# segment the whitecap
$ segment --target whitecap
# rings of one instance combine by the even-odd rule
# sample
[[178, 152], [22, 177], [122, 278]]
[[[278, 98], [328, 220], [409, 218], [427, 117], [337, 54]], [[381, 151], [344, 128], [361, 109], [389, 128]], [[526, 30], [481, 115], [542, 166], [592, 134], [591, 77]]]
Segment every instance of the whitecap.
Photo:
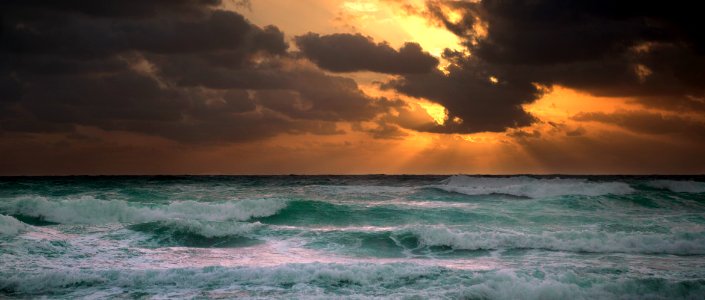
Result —
[[0, 214], [0, 236], [4, 235], [5, 236], [13, 236], [18, 234], [27, 230], [29, 226], [11, 216], [8, 216]]
[[588, 272], [559, 271], [549, 272], [539, 269], [522, 272], [506, 269], [489, 271], [469, 272], [438, 267], [426, 267], [413, 264], [332, 264], [312, 263], [284, 265], [271, 268], [246, 267], [234, 268], [213, 267], [158, 270], [141, 270], [119, 269], [101, 271], [93, 270], [46, 270], [37, 273], [9, 272], [0, 272], [0, 289], [13, 292], [18, 295], [31, 295], [52, 294], [70, 298], [75, 297], [97, 296], [101, 298], [130, 297], [130, 293], [158, 298], [205, 298], [216, 297], [257, 299], [268, 298], [293, 298], [320, 299], [341, 298], [364, 299], [414, 299], [418, 298], [473, 299], [666, 299], [676, 296], [686, 299], [697, 299], [705, 290], [703, 282], [652, 277], [646, 279], [624, 278], [616, 279], [608, 274]]

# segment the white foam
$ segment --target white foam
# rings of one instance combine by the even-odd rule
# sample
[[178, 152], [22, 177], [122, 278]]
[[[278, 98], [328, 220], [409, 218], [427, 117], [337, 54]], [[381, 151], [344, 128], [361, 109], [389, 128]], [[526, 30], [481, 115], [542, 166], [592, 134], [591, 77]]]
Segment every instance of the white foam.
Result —
[[675, 254], [680, 255], [705, 254], [705, 233], [660, 234], [650, 233], [634, 233], [616, 232], [612, 233], [591, 231], [572, 231], [546, 232], [535, 234], [516, 232], [475, 232], [463, 231], [442, 226], [418, 226], [405, 229], [419, 238], [420, 244], [428, 246], [448, 246], [455, 249], [470, 250], [525, 249], [543, 249], [563, 251], [607, 253]]
[[9, 236], [13, 236], [23, 232], [28, 229], [28, 225], [25, 224], [11, 216], [8, 216], [0, 214], [0, 236], [2, 235]]
[[[368, 286], [378, 286], [385, 283], [391, 283], [403, 276], [409, 278], [422, 275], [437, 270], [411, 265], [379, 265], [375, 264], [347, 265], [313, 263], [313, 264], [286, 265], [273, 268], [220, 268], [157, 270], [124, 270], [103, 272], [93, 271], [66, 270], [59, 272], [50, 270], [37, 274], [8, 274], [0, 280], [0, 288], [10, 289], [23, 293], [43, 293], [62, 289], [73, 286], [91, 286], [108, 285], [128, 289], [146, 288], [151, 289], [163, 287], [169, 288], [165, 292], [181, 292], [194, 288], [223, 287], [257, 287], [272, 291], [284, 291], [275, 287], [283, 285], [294, 286], [293, 289], [313, 288], [313, 285], [307, 287], [307, 283], [318, 283], [323, 285], [341, 283]], [[309, 294], [315, 291], [307, 290]]]
[[48, 221], [69, 224], [135, 223], [170, 220], [215, 221], [225, 221], [229, 220], [244, 221], [254, 217], [263, 217], [275, 214], [287, 205], [286, 201], [275, 199], [245, 200], [212, 203], [189, 201], [176, 201], [162, 205], [131, 203], [120, 200], [101, 200], [90, 197], [82, 197], [77, 199], [57, 200], [49, 200], [43, 197], [23, 197], [0, 203], [0, 211], [11, 214], [18, 214], [30, 216], [41, 217]]
[[690, 193], [705, 193], [705, 182], [689, 181], [663, 180], [656, 180], [648, 182], [648, 185], [652, 187], [661, 189], [665, 189], [669, 190], [673, 192]]
[[553, 197], [567, 195], [597, 196], [611, 194], [626, 194], [631, 193], [635, 190], [627, 184], [622, 182], [592, 182], [585, 179], [563, 179], [559, 178], [549, 179], [540, 179], [524, 176], [500, 178], [492, 177], [473, 177], [461, 175], [456, 175], [446, 179], [439, 185], [434, 185], [432, 187], [451, 192], [455, 192], [470, 195], [503, 194], [535, 198]]
[[390, 232], [402, 228], [398, 226], [345, 226], [341, 227], [337, 226], [329, 226], [307, 227], [299, 226], [277, 225], [271, 225], [272, 228], [288, 230], [312, 231], [315, 232]]
[[337, 298], [368, 299], [424, 299], [431, 298], [454, 299], [666, 299], [676, 296], [686, 299], [697, 299], [705, 290], [702, 283], [691, 281], [685, 286], [679, 281], [652, 277], [646, 280], [615, 278], [609, 274], [565, 271], [548, 272], [538, 269], [533, 273], [505, 269], [492, 271], [468, 272], [435, 267], [427, 267], [411, 264], [330, 264], [313, 263], [285, 265], [271, 268], [213, 268], [154, 270], [141, 270], [119, 269], [106, 271], [86, 270], [47, 270], [33, 274], [18, 272], [10, 273], [0, 272], [0, 289], [10, 290], [23, 295], [39, 295], [51, 293], [68, 298], [99, 295], [106, 298], [117, 297], [130, 297], [130, 293], [158, 298], [209, 298], [223, 295], [227, 298], [261, 299], [266, 298], [324, 299]]

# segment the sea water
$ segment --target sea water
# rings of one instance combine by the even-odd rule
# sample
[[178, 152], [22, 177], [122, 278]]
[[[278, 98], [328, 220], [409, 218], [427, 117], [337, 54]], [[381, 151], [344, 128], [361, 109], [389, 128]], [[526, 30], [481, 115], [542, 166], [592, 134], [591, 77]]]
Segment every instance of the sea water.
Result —
[[502, 176], [272, 176], [100, 177], [0, 177], [0, 298], [257, 298], [314, 299], [318, 298], [469, 299], [705, 299], [705, 179], [696, 177]]

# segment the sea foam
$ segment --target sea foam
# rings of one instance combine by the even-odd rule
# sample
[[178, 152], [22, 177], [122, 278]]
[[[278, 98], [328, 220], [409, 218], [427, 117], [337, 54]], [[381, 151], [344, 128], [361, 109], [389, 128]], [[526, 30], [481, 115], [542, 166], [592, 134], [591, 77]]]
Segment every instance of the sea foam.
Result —
[[501, 270], [485, 272], [470, 272], [437, 267], [427, 267], [411, 264], [327, 264], [314, 263], [286, 265], [270, 268], [231, 268], [215, 267], [160, 270], [46, 270], [37, 274], [0, 272], [0, 290], [11, 291], [20, 295], [39, 295], [49, 293], [70, 298], [90, 296], [100, 298], [124, 297], [193, 298], [297, 298], [318, 299], [339, 298], [370, 299], [430, 298], [475, 299], [663, 299], [676, 297], [687, 299], [697, 299], [705, 290], [705, 282], [693, 280], [668, 280], [656, 277], [643, 280], [628, 278], [615, 279], [610, 273], [592, 272], [575, 273], [571, 271], [545, 272], [539, 269], [528, 272]]
[[446, 191], [472, 195], [503, 194], [525, 197], [536, 198], [553, 197], [567, 195], [600, 196], [610, 194], [627, 194], [635, 191], [628, 184], [621, 182], [592, 182], [585, 179], [563, 179], [559, 178], [549, 179], [540, 179], [524, 176], [500, 178], [494, 177], [473, 177], [461, 175], [455, 175], [444, 180], [438, 185], [431, 186]]

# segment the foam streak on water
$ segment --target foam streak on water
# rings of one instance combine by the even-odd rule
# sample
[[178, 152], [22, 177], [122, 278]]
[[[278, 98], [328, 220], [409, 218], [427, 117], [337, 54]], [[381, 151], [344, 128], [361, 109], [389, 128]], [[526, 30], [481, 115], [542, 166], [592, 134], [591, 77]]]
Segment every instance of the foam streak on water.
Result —
[[553, 299], [705, 299], [705, 179], [700, 177], [567, 177], [543, 176], [482, 177], [480, 176], [328, 176], [232, 177], [110, 177], [0, 178], [0, 298], [95, 298], [282, 298], [328, 298]]

